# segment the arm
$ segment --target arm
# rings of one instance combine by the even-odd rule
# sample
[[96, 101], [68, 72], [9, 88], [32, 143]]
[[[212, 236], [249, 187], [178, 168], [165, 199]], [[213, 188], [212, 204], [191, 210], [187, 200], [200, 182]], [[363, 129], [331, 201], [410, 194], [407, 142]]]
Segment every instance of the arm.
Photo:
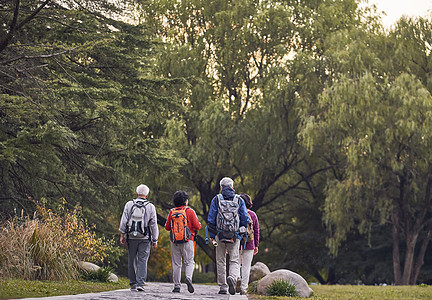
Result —
[[253, 219], [254, 235], [254, 248], [257, 250], [254, 250], [254, 254], [258, 253], [259, 239], [259, 222], [256, 213], [253, 212], [252, 219]]
[[[217, 197], [217, 196], [212, 199], [208, 215], [207, 223], [216, 226], [217, 207], [216, 201]], [[215, 238], [215, 234], [209, 231], [209, 235], [211, 239], [213, 239]]]
[[187, 211], [187, 215], [188, 219], [190, 222], [191, 226], [191, 230], [194, 231], [198, 231], [200, 228], [201, 230], [201, 224], [199, 221], [197, 216], [195, 212], [192, 208], [189, 208]]
[[158, 247], [157, 246], [157, 244], [159, 233], [157, 222], [157, 219], [156, 210], [153, 204], [150, 205], [150, 218], [148, 224], [151, 234], [151, 241], [153, 245], [154, 248]]
[[120, 223], [119, 228], [120, 233], [121, 231], [120, 239], [120, 243], [121, 245], [125, 245], [126, 241], [126, 229], [128, 214], [128, 204], [127, 202], [124, 208]]
[[129, 202], [125, 205], [123, 212], [120, 223], [119, 227], [119, 231], [123, 233], [126, 233], [127, 221], [128, 218]]
[[165, 229], [168, 231], [172, 230], [171, 229], [171, 219], [172, 211], [170, 210], [168, 217], [165, 224]]
[[239, 199], [239, 209], [240, 227], [245, 226], [243, 227], [247, 227], [248, 226], [249, 218], [249, 214], [248, 214], [246, 206], [243, 199], [240, 196]]

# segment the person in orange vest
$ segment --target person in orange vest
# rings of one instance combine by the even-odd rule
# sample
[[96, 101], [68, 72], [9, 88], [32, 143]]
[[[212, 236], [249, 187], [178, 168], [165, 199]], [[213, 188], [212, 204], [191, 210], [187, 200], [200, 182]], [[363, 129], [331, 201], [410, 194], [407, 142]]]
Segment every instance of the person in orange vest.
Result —
[[174, 288], [172, 292], [176, 293], [180, 292], [181, 282], [180, 284], [182, 264], [182, 257], [185, 267], [185, 282], [190, 293], [194, 293], [194, 288], [192, 283], [192, 279], [194, 268], [194, 246], [195, 236], [201, 225], [194, 210], [186, 205], [188, 205], [189, 196], [185, 191], [179, 190], [174, 193], [173, 198], [174, 208], [170, 210], [165, 226], [166, 231], [170, 231], [171, 249]]

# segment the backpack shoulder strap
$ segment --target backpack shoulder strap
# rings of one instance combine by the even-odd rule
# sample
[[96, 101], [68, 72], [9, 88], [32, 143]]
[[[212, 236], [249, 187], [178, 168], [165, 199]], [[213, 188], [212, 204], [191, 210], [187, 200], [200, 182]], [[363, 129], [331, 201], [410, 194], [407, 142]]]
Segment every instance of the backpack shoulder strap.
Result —
[[188, 206], [184, 206], [184, 208], [180, 209], [178, 208], [180, 207], [175, 207], [171, 209], [172, 212], [177, 211], [181, 211], [179, 212], [184, 211], [186, 211], [189, 207]]
[[133, 204], [131, 206], [128, 212], [127, 217], [127, 221], [126, 223], [128, 224], [132, 215], [133, 208], [136, 206], [136, 199], [133, 199], [131, 200]]
[[216, 197], [217, 203], [216, 204], [219, 208], [219, 205], [220, 201], [224, 201], [226, 199], [224, 199], [222, 194], [217, 194], [217, 199]]
[[233, 199], [233, 203], [235, 200], [239, 206], [240, 204], [240, 196], [237, 194], [236, 193]]

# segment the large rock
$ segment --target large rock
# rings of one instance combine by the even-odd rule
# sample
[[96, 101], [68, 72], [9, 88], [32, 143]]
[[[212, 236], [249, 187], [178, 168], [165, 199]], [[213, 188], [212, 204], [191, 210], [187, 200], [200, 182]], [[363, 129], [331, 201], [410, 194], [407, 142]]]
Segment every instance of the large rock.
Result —
[[[100, 267], [94, 264], [89, 262], [79, 261], [78, 263], [78, 267], [83, 270], [86, 271], [96, 271], [101, 268]], [[112, 273], [109, 274], [108, 281], [111, 282], [117, 282], [119, 277]]]
[[260, 279], [269, 274], [270, 274], [270, 270], [269, 269], [265, 264], [261, 262], [257, 262], [254, 266], [251, 267], [250, 272], [249, 283], [253, 282]]
[[257, 290], [258, 294], [266, 295], [266, 291], [268, 286], [275, 280], [282, 280], [287, 281], [291, 284], [295, 286], [297, 292], [300, 297], [309, 297], [312, 295], [313, 291], [309, 286], [305, 279], [297, 273], [285, 269], [281, 269], [270, 273], [258, 281]]

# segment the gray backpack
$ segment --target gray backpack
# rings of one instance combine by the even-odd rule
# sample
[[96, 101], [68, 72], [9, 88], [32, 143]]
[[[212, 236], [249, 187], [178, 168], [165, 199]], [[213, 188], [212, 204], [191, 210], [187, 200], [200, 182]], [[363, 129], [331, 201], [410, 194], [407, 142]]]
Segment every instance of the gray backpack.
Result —
[[218, 211], [216, 220], [216, 224], [218, 235], [219, 241], [227, 243], [233, 243], [238, 236], [240, 219], [239, 218], [239, 209], [240, 199], [239, 195], [236, 194], [232, 200], [225, 200], [221, 194], [218, 194]]
[[150, 232], [148, 225], [148, 220], [145, 220], [146, 211], [146, 207], [150, 202], [146, 200], [139, 200], [135, 199], [128, 216], [127, 225], [127, 230], [126, 230], [128, 238], [133, 239], [143, 239], [147, 234], [150, 238], [149, 232]]

